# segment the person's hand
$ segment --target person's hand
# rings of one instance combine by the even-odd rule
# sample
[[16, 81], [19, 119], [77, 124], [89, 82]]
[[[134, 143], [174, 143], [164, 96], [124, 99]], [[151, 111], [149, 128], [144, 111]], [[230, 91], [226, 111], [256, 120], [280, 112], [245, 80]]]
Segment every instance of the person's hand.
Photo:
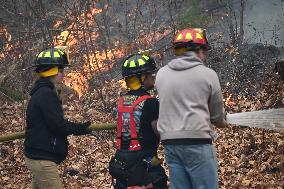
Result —
[[154, 156], [151, 160], [151, 166], [157, 166], [161, 164], [162, 164], [163, 160], [159, 159], [158, 157]]
[[220, 121], [213, 124], [218, 128], [227, 128], [228, 127], [228, 123], [223, 119]]
[[83, 135], [91, 133], [91, 129], [90, 131], [89, 126], [92, 124], [90, 123], [92, 122], [88, 121], [83, 123], [77, 127], [77, 131], [75, 135]]
[[82, 124], [84, 128], [85, 126], [85, 130], [87, 133], [85, 134], [91, 133], [91, 129], [90, 131], [89, 126], [91, 125], [91, 121], [86, 121], [88, 122], [85, 122]]

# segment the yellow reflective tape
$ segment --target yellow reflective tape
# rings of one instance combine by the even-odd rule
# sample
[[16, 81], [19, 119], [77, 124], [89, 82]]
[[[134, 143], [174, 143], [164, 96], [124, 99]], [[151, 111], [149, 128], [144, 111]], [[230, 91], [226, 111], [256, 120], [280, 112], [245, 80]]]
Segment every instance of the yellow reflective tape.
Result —
[[61, 57], [59, 53], [60, 52], [55, 51], [54, 53], [54, 57], [59, 58]]
[[191, 33], [187, 33], [186, 36], [187, 41], [188, 40], [192, 40], [192, 36]]
[[130, 66], [128, 67], [136, 67], [135, 61], [133, 59], [130, 63]]
[[41, 52], [38, 56], [38, 58], [41, 58], [43, 56], [43, 52]]
[[201, 34], [200, 33], [196, 33], [196, 38], [199, 39], [203, 39]]
[[49, 58], [51, 58], [51, 54], [50, 51], [47, 51], [44, 56], [44, 57]]
[[123, 65], [125, 67], [127, 67], [128, 61], [129, 60], [126, 60]]
[[61, 55], [64, 55], [64, 52], [62, 50], [58, 49], [57, 49], [59, 53], [60, 51]]
[[177, 40], [182, 40], [182, 36], [183, 38], [182, 34], [179, 34], [176, 39]]
[[150, 58], [148, 56], [144, 55], [141, 56], [146, 60], [149, 60]]
[[141, 66], [145, 64], [145, 61], [142, 59], [138, 59], [139, 66]]

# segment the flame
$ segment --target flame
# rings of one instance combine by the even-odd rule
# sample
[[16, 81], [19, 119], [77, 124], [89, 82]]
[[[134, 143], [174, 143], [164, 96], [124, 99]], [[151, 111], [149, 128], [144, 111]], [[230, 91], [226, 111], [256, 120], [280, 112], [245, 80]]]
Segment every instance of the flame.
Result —
[[[70, 51], [70, 54], [76, 54], [77, 51], [78, 53], [78, 40], [80, 40], [84, 38], [84, 33], [85, 32], [78, 28], [82, 27], [79, 24], [87, 22], [89, 25], [93, 25], [93, 18], [94, 16], [102, 11], [101, 9], [94, 8], [90, 11], [92, 12], [87, 14], [85, 18], [85, 13], [81, 14], [77, 19], [76, 22], [71, 23], [68, 27], [57, 36], [55, 37], [53, 41], [55, 46], [61, 46], [66, 45]], [[76, 71], [72, 71], [67, 73], [64, 79], [64, 84], [74, 89], [78, 94], [80, 97], [88, 88], [87, 81], [88, 77], [87, 75], [83, 75], [81, 69], [80, 71]], [[62, 25], [63, 21], [59, 20], [55, 22], [54, 28], [58, 28]], [[92, 40], [96, 40], [98, 36], [98, 34], [94, 32], [91, 33], [91, 38]], [[85, 66], [85, 65], [89, 63], [84, 63], [84, 69], [83, 71], [86, 71], [87, 66]], [[84, 54], [83, 57], [85, 58]]]
[[61, 33], [58, 38], [58, 40], [65, 41], [66, 41], [68, 36], [70, 33], [71, 32], [64, 30], [66, 31], [61, 32]]
[[64, 84], [69, 87], [72, 88], [78, 93], [78, 94], [80, 98], [83, 94], [88, 88], [86, 77], [81, 73], [77, 72], [69, 72], [64, 78]]
[[[115, 42], [115, 48], [110, 48], [102, 50], [95, 50], [94, 52], [93, 44], [99, 39], [100, 35], [98, 32], [92, 31], [86, 31], [85, 25], [88, 25], [90, 29], [96, 28], [96, 23], [94, 20], [94, 16], [102, 12], [102, 10], [95, 7], [89, 12], [81, 14], [75, 21], [65, 28], [59, 35], [54, 38], [54, 44], [58, 46], [68, 46], [71, 55], [76, 56], [76, 61], [79, 61], [80, 65], [84, 65], [80, 69], [67, 73], [67, 77], [64, 82], [68, 86], [74, 89], [81, 96], [88, 88], [88, 80], [92, 78], [92, 74], [108, 71], [116, 64], [115, 60], [124, 57], [124, 52], [127, 52], [127, 49], [133, 50], [133, 46], [129, 45], [125, 49], [119, 48], [119, 41]], [[173, 30], [170, 28], [164, 28], [159, 32], [155, 32], [147, 34], [141, 33], [139, 39], [139, 43], [145, 45], [145, 47], [149, 46], [153, 41], [157, 41], [161, 40], [164, 36], [169, 34]], [[58, 20], [53, 27], [58, 28], [63, 25], [63, 21]], [[71, 64], [73, 64], [72, 60], [71, 56]], [[81, 74], [82, 72], [87, 74]]]
[[[76, 22], [71, 23], [67, 28], [54, 38], [54, 44], [58, 46], [67, 45], [70, 52], [74, 56], [81, 52], [76, 58], [83, 64], [83, 69], [77, 70], [72, 70], [72, 72], [67, 73], [64, 83], [68, 86], [72, 88], [81, 96], [88, 88], [87, 83], [88, 79], [91, 79], [93, 73], [106, 71], [112, 68], [115, 63], [115, 58], [120, 58], [125, 55], [122, 50], [118, 48], [108, 49], [104, 51], [86, 52], [78, 49], [81, 43], [87, 46], [92, 47], [93, 44], [89, 44], [94, 42], [98, 39], [99, 35], [97, 32], [92, 32], [88, 33], [82, 30], [82, 26], [81, 23], [86, 23], [91, 28], [95, 28], [94, 16], [102, 12], [102, 9], [94, 8], [88, 13], [84, 13], [79, 16], [76, 20]], [[61, 21], [57, 21], [54, 26], [56, 28], [60, 27], [63, 22]], [[71, 58], [71, 65], [72, 63], [72, 56]], [[88, 74], [82, 74], [82, 72], [86, 73]]]
[[[102, 12], [102, 9], [99, 9], [95, 7], [91, 10], [91, 13], [83, 13], [72, 23], [54, 39], [54, 44], [57, 45], [66, 45], [62, 43], [66, 43], [69, 47], [74, 46], [78, 44], [78, 39], [83, 39], [84, 37], [84, 31], [82, 30], [81, 23], [85, 23], [89, 25], [91, 29], [93, 26], [94, 28], [94, 16]], [[91, 32], [91, 38], [92, 40], [96, 40], [98, 36], [99, 35], [94, 32]], [[62, 25], [63, 21], [59, 20], [55, 23], [54, 27], [57, 28]], [[74, 34], [76, 34], [76, 39], [74, 35]], [[76, 33], [73, 32], [76, 31]]]
[[[111, 49], [113, 50], [108, 50], [105, 52], [99, 51], [95, 51], [97, 52], [88, 55], [89, 60], [90, 58], [89, 62], [87, 62], [85, 66], [86, 68], [91, 70], [92, 71], [98, 71], [98, 70], [102, 71], [106, 71], [109, 69], [107, 68], [112, 68], [115, 63], [114, 59], [116, 58], [120, 58], [124, 56], [123, 51], [119, 49]], [[87, 59], [87, 55], [84, 55], [84, 58]]]

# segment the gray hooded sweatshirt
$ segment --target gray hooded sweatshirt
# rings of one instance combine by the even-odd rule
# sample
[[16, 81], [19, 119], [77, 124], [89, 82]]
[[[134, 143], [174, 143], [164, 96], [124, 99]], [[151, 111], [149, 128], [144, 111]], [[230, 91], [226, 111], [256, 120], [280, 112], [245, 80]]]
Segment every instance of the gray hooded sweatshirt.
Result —
[[177, 57], [171, 61], [165, 66], [158, 71], [155, 85], [158, 92], [160, 104], [158, 124], [158, 130], [162, 140], [183, 139], [211, 139], [212, 128], [211, 123], [215, 123], [223, 119], [224, 113], [223, 102], [223, 98], [217, 73], [204, 65], [194, 52], [187, 52], [185, 55]]

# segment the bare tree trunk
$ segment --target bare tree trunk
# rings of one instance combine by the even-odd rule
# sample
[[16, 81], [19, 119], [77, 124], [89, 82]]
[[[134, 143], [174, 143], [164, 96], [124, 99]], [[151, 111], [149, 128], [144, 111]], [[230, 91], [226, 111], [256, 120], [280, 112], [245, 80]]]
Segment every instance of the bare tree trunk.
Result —
[[244, 19], [244, 12], [245, 4], [244, 0], [241, 0], [241, 4], [240, 17], [240, 26], [239, 41], [240, 45], [243, 41], [244, 35], [244, 21], [243, 23]]
[[235, 34], [236, 32], [234, 28], [233, 18], [234, 18], [232, 10], [229, 4], [229, 1], [227, 1], [227, 14], [229, 15], [228, 17], [229, 31], [229, 35], [231, 40], [231, 44], [234, 44], [232, 45], [236, 44], [236, 39], [235, 35], [236, 36]]

